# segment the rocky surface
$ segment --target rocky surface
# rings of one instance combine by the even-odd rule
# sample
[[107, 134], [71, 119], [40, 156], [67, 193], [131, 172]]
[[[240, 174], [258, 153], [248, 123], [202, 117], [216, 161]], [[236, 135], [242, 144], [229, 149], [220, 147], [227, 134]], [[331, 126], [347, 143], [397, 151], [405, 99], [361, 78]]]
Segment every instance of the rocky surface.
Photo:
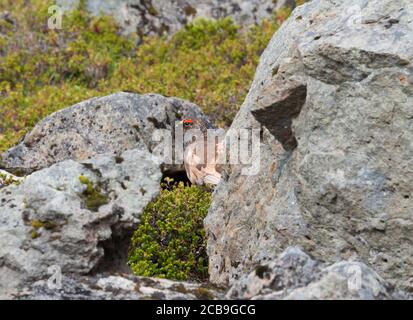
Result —
[[148, 203], [159, 193], [161, 176], [160, 160], [145, 150], [135, 149], [123, 153], [118, 156], [111, 154], [99, 155], [93, 159], [80, 162], [67, 160], [31, 174], [18, 185], [11, 185], [0, 190], [0, 297], [9, 297], [31, 283], [48, 277], [48, 268], [59, 268], [63, 274], [85, 275], [94, 272], [115, 269], [120, 272], [126, 269], [126, 256], [132, 229], [139, 220], [139, 216]]
[[[3, 155], [0, 174], [0, 298], [31, 299], [241, 299], [409, 299], [413, 289], [413, 173], [412, 168], [413, 142], [413, 4], [407, 0], [348, 0], [314, 0], [295, 10], [292, 16], [274, 37], [262, 57], [252, 88], [231, 128], [263, 129], [259, 154], [253, 154], [253, 165], [261, 165], [257, 175], [245, 175], [247, 166], [233, 165], [225, 168], [225, 178], [214, 191], [213, 200], [205, 225], [208, 238], [209, 271], [212, 283], [229, 288], [225, 296], [218, 290], [200, 284], [136, 277], [127, 273], [126, 256], [132, 231], [143, 209], [159, 192], [163, 172], [180, 170], [179, 166], [166, 166], [161, 156], [164, 141], [153, 139], [156, 129], [173, 130], [176, 121], [185, 117], [206, 118], [196, 105], [174, 98], [126, 93], [91, 99], [51, 115], [42, 121], [16, 146]], [[138, 3], [155, 16], [155, 1]], [[19, 175], [29, 173], [23, 180], [9, 173]]]
[[[140, 35], [171, 34], [175, 32], [191, 21], [196, 18], [208, 18], [217, 19], [227, 17], [232, 17], [237, 24], [250, 25], [259, 22], [265, 18], [270, 18], [274, 11], [279, 8], [284, 6], [295, 7], [295, 0], [289, 0], [182, 0], [173, 1], [155, 0], [124, 0], [120, 1], [106, 0], [86, 0], [86, 7], [92, 14], [97, 15], [101, 13], [108, 14], [114, 16], [122, 28], [125, 34], [136, 32]], [[66, 10], [75, 8], [79, 1], [58, 0], [56, 3]]]
[[[208, 121], [197, 105], [175, 98], [169, 98], [155, 94], [140, 95], [132, 93], [121, 92], [109, 96], [93, 98], [57, 112], [47, 117], [39, 123], [35, 127], [23, 140], [19, 145], [4, 153], [2, 166], [6, 169], [20, 174], [41, 169], [67, 159], [78, 160], [88, 159], [98, 154], [107, 153], [119, 154], [127, 150], [136, 148], [145, 149], [155, 154], [161, 155], [163, 151], [163, 140], [156, 141], [153, 134], [157, 129], [174, 130], [176, 121], [186, 118], [200, 118]], [[179, 170], [179, 166], [174, 168]]]
[[374, 271], [363, 263], [352, 261], [341, 261], [329, 266], [313, 259], [297, 247], [289, 247], [276, 259], [268, 264], [258, 266], [249, 275], [245, 275], [236, 281], [227, 293], [226, 298], [231, 299], [302, 300], [345, 299], [368, 300], [387, 299], [391, 298], [391, 290], [384, 280], [377, 275]]
[[[200, 118], [208, 121], [197, 106], [183, 100], [155, 95], [141, 95], [121, 92], [110, 96], [91, 99], [55, 113], [41, 121], [24, 139], [19, 145], [5, 152], [1, 166], [19, 175], [29, 174], [22, 179], [4, 170], [0, 171], [0, 298], [39, 299], [146, 299], [150, 298], [183, 299], [212, 298], [216, 295], [200, 285], [128, 276], [127, 255], [132, 233], [144, 208], [160, 192], [160, 183], [163, 173], [182, 169], [180, 165], [168, 165], [163, 157], [165, 141], [154, 133], [159, 129], [174, 133], [175, 122], [184, 118]], [[56, 271], [60, 278], [59, 288], [52, 283]]]
[[[276, 34], [263, 54], [251, 90], [231, 128], [263, 128], [263, 140], [261, 146], [259, 174], [254, 176], [242, 175], [243, 165], [232, 166], [227, 180], [216, 189], [206, 223], [211, 280], [220, 285], [232, 284], [257, 266], [273, 260], [289, 246], [299, 245], [315, 259], [337, 264], [314, 284], [314, 290], [307, 289], [294, 292], [291, 297], [310, 297], [321, 288], [331, 289], [323, 285], [332, 278], [339, 286], [342, 260], [355, 259], [362, 261], [390, 284], [408, 291], [413, 290], [413, 173], [412, 168], [413, 142], [413, 2], [405, 0], [340, 1], [328, 0], [315, 0], [298, 8]], [[347, 292], [339, 297], [348, 297]]]
[[123, 92], [104, 97], [91, 99], [55, 113], [41, 121], [24, 139], [20, 144], [5, 153], [1, 166], [17, 174], [29, 174], [22, 179], [2, 169], [0, 174], [0, 298], [37, 299], [195, 299], [218, 297], [218, 291], [206, 288], [200, 284], [193, 284], [132, 276], [127, 265], [127, 255], [132, 234], [143, 210], [159, 193], [162, 175], [169, 170], [182, 170], [180, 165], [168, 165], [163, 157], [165, 141], [154, 133], [159, 129], [174, 133], [175, 122], [184, 118], [200, 118], [208, 121], [197, 106], [183, 100], [155, 95], [141, 95]]
[[79, 276], [71, 277], [63, 276], [58, 280], [41, 280], [24, 289], [13, 297], [19, 299], [29, 300], [33, 299], [38, 300], [137, 300], [145, 299], [170, 300], [194, 300], [198, 299], [205, 300], [217, 299], [222, 297], [222, 293], [218, 290], [206, 287], [201, 284], [185, 282], [169, 281], [171, 280], [139, 277], [128, 275], [113, 275], [104, 274], [97, 276], [93, 276], [83, 277]]

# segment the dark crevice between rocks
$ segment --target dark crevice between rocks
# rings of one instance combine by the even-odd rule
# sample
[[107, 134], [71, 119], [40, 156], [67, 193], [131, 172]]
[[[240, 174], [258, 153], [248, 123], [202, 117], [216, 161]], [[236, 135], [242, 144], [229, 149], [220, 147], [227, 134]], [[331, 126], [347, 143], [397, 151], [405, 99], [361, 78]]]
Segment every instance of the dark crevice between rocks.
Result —
[[163, 172], [162, 181], [161, 185], [164, 187], [165, 185], [169, 185], [168, 184], [166, 180], [167, 178], [172, 179], [173, 179], [174, 183], [176, 183], [183, 182], [185, 185], [190, 186], [191, 184], [190, 180], [189, 180], [185, 171], [169, 170], [167, 170]]
[[277, 101], [267, 107], [252, 111], [252, 113], [257, 120], [270, 131], [270, 132], [283, 146], [285, 150], [290, 151], [294, 150], [297, 146], [297, 141], [292, 130], [292, 120], [298, 116], [305, 103], [307, 94], [307, 86], [303, 84], [293, 88], [291, 88], [285, 98]]
[[101, 242], [101, 246], [104, 250], [104, 255], [97, 265], [90, 271], [90, 275], [95, 275], [103, 273], [118, 274], [132, 274], [130, 267], [128, 265], [128, 254], [131, 241], [133, 233], [133, 229], [128, 230], [123, 230], [121, 234], [117, 233], [113, 233], [110, 239]]
[[1, 160], [1, 154], [0, 156], [0, 169], [5, 171], [17, 177], [24, 177], [33, 173], [36, 171], [40, 170], [40, 168], [33, 168], [27, 169], [29, 168], [11, 167], [9, 166]]

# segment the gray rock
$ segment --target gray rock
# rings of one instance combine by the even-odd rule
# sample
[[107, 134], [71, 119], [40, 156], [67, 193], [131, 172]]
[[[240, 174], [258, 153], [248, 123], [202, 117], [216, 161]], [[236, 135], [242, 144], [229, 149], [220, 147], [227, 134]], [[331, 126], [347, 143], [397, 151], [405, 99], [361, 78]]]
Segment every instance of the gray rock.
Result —
[[[33, 130], [27, 134], [21, 143], [3, 154], [3, 166], [7, 169], [21, 174], [38, 170], [67, 159], [78, 160], [86, 160], [98, 154], [111, 153], [118, 155], [126, 150], [137, 148], [146, 149], [155, 154], [159, 155], [163, 150], [163, 141], [156, 142], [153, 138], [153, 134], [156, 129], [174, 130], [175, 122], [183, 117], [206, 119], [198, 106], [180, 99], [164, 97], [156, 94], [141, 95], [121, 92], [116, 94], [87, 100], [52, 114], [37, 124]], [[181, 169], [179, 165], [167, 169], [174, 170]]]
[[248, 275], [244, 275], [232, 285], [226, 294], [226, 299], [250, 299], [260, 295], [270, 294], [279, 299], [286, 296], [287, 292], [299, 287], [304, 287], [319, 277], [317, 275], [320, 271], [320, 263], [313, 260], [305, 253], [297, 247], [289, 247], [275, 260], [263, 265], [256, 266], [254, 270]]
[[[0, 297], [9, 297], [31, 283], [49, 277], [50, 268], [57, 268], [65, 275], [83, 275], [95, 271], [109, 270], [107, 260], [122, 260], [122, 265], [126, 269], [127, 240], [118, 246], [110, 245], [130, 232], [139, 221], [139, 216], [146, 205], [159, 193], [161, 176], [160, 160], [145, 150], [128, 150], [118, 156], [112, 154], [100, 155], [92, 159], [81, 162], [67, 160], [29, 175], [18, 186], [12, 185], [0, 190]], [[113, 266], [117, 261], [109, 261]]]
[[392, 297], [389, 291], [389, 285], [372, 270], [363, 263], [354, 261], [342, 261], [326, 267], [323, 263], [314, 260], [297, 247], [289, 247], [275, 260], [266, 265], [260, 266], [248, 275], [243, 276], [237, 280], [224, 297], [231, 299], [276, 300], [323, 300], [327, 299], [334, 300], [347, 300], [351, 299], [362, 300], [391, 299]]
[[[174, 1], [152, 0], [147, 1], [129, 0], [116, 1], [110, 0], [89, 0], [85, 2], [87, 8], [92, 14], [97, 15], [102, 13], [114, 16], [122, 28], [125, 34], [136, 32], [140, 35], [172, 34], [180, 29], [195, 18], [202, 18], [217, 19], [227, 17], [231, 17], [236, 23], [244, 25], [249, 25], [257, 23], [266, 18], [270, 18], [276, 8], [277, 9], [283, 6], [295, 7], [295, 0], [281, 0], [277, 1], [269, 0], [182, 0]], [[76, 7], [79, 1], [58, 0], [57, 4], [61, 6], [64, 10], [72, 9]]]
[[[330, 266], [322, 270], [318, 280], [311, 283], [305, 287], [296, 289], [289, 293], [284, 299], [287, 300], [376, 300], [391, 299], [392, 297], [389, 293], [388, 289], [389, 285], [374, 271], [363, 263], [357, 262], [341, 261]], [[272, 298], [270, 295], [262, 297], [264, 299]], [[261, 297], [255, 297], [258, 299]]]
[[115, 275], [101, 274], [103, 275], [85, 277], [79, 276], [62, 276], [58, 283], [51, 284], [48, 280], [39, 280], [13, 297], [17, 299], [34, 300], [134, 300], [151, 299], [174, 300], [217, 299], [222, 297], [222, 293], [215, 289], [206, 287], [201, 284], [184, 282], [172, 281], [164, 279], [137, 277], [130, 275]]
[[408, 291], [413, 290], [413, 165], [413, 108], [413, 5], [411, 1], [353, 0], [349, 1], [315, 0], [296, 9], [290, 18], [275, 35], [263, 54], [251, 89], [231, 128], [263, 128], [259, 174], [252, 176], [241, 175], [244, 166], [234, 165], [230, 168], [228, 180], [221, 183], [215, 191], [211, 208], [205, 222], [207, 231], [211, 281], [221, 285], [230, 284], [256, 267], [274, 259], [289, 246], [298, 245], [317, 259], [332, 263], [350, 259], [363, 261], [389, 283]]

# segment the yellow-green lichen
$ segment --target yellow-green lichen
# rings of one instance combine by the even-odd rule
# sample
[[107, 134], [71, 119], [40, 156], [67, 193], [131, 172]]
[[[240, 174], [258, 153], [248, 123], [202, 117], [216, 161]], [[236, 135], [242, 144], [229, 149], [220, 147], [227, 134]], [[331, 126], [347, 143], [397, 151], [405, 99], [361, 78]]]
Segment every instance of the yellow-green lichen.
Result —
[[35, 239], [39, 237], [40, 235], [40, 233], [36, 230], [32, 230], [30, 234], [30, 237], [33, 239]]
[[96, 185], [85, 176], [79, 176], [79, 180], [84, 186], [85, 184], [86, 188], [83, 192], [83, 194], [82, 194], [85, 206], [88, 210], [94, 211], [98, 211], [100, 207], [109, 203], [109, 201], [108, 197], [101, 192], [101, 188], [97, 185]]
[[31, 226], [36, 229], [42, 228], [44, 225], [44, 223], [42, 221], [38, 220], [32, 220], [31, 222]]
[[41, 233], [39, 229], [52, 230], [56, 229], [58, 226], [57, 224], [52, 221], [34, 219], [30, 221], [30, 224], [32, 228], [30, 232], [30, 235], [32, 239], [36, 239], [36, 238], [40, 237]]
[[3, 173], [0, 173], [0, 186], [6, 186], [15, 185], [19, 185], [21, 182], [21, 180], [16, 178], [11, 175]]
[[31, 226], [36, 229], [43, 228], [47, 230], [51, 230], [56, 228], [57, 226], [57, 224], [52, 221], [45, 220], [45, 221], [34, 219], [35, 220], [31, 220]]

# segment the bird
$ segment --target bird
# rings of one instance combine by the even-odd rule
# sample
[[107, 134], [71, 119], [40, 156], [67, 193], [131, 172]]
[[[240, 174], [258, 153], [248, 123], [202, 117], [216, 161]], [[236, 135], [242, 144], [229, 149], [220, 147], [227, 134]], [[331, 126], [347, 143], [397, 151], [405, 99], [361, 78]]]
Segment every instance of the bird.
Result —
[[[208, 130], [212, 129], [210, 125], [205, 121], [200, 119], [185, 119], [181, 121], [183, 126], [184, 142], [184, 165], [187, 176], [191, 183], [196, 185], [215, 186], [220, 182], [222, 177], [221, 172], [221, 167], [219, 162], [220, 156], [223, 151], [223, 143], [217, 142], [215, 138], [211, 141], [208, 138]], [[212, 150], [216, 150], [213, 153], [207, 152]]]

